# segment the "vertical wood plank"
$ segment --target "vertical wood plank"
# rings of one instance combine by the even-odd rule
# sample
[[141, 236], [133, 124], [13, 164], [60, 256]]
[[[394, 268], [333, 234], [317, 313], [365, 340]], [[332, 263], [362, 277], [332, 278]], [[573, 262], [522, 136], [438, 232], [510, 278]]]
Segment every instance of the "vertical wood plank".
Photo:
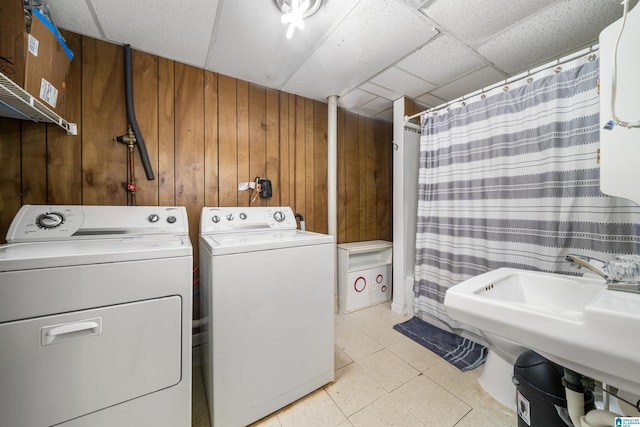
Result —
[[82, 200], [85, 205], [127, 205], [127, 193], [123, 186], [127, 181], [127, 149], [125, 145], [113, 143], [112, 137], [126, 133], [126, 119], [124, 91], [123, 47], [89, 38], [83, 38], [82, 43], [82, 161], [83, 173]]
[[348, 111], [345, 115], [345, 132], [344, 130], [346, 157], [346, 206], [345, 210], [346, 220], [346, 242], [353, 242], [360, 241], [360, 197], [361, 195], [359, 161], [359, 118], [357, 114]]
[[296, 186], [298, 185], [297, 180], [297, 149], [296, 136], [297, 138], [296, 108], [297, 96], [290, 94], [288, 97], [289, 108], [288, 106], [288, 125], [289, 157], [289, 206], [296, 212], [302, 212], [298, 207]]
[[362, 241], [366, 240], [367, 218], [366, 214], [367, 210], [367, 178], [368, 180], [366, 166], [367, 159], [366, 146], [366, 119], [364, 116], [358, 115], [358, 163], [359, 177], [358, 181], [360, 190], [359, 208], [358, 209], [359, 225], [358, 240]]
[[158, 166], [157, 174], [158, 184], [158, 204], [162, 206], [171, 206], [176, 204], [175, 171], [175, 62], [161, 57], [158, 61]]
[[237, 100], [236, 79], [231, 78], [223, 75], [218, 75], [219, 105], [218, 109], [219, 115], [219, 196], [220, 206], [238, 206], [238, 193], [237, 189], [238, 181], [237, 137]]
[[82, 204], [82, 167], [81, 158], [82, 136], [82, 37], [73, 33], [61, 31], [74, 55], [67, 77], [65, 119], [77, 125], [78, 129], [78, 135], [67, 135], [63, 129], [55, 125], [47, 125], [47, 167], [46, 172], [47, 192], [47, 202], [51, 204]]
[[43, 124], [26, 121], [22, 121], [21, 131], [22, 137], [22, 153], [21, 157], [22, 169], [22, 204], [46, 204], [47, 200], [47, 181], [46, 177], [47, 165], [46, 135], [47, 127]]
[[281, 206], [280, 190], [281, 184], [281, 176], [280, 171], [281, 167], [280, 156], [280, 146], [279, 142], [280, 134], [280, 130], [278, 121], [279, 109], [279, 95], [277, 91], [272, 89], [266, 89], [266, 103], [265, 107], [266, 131], [266, 174], [272, 182], [272, 199], [267, 201], [267, 205], [276, 206]]
[[218, 75], [209, 71], [205, 71], [205, 86], [204, 91], [205, 101], [205, 114], [204, 118], [205, 134], [205, 206], [218, 206], [219, 202], [219, 195], [218, 197], [219, 185], [218, 152], [219, 151], [218, 138]]
[[377, 211], [377, 203], [378, 193], [384, 189], [378, 188], [380, 171], [377, 162], [376, 156], [377, 152], [376, 148], [377, 142], [374, 132], [374, 120], [365, 116], [364, 121], [365, 172], [365, 203], [364, 240], [375, 240], [377, 237], [377, 230], [379, 226], [376, 215]]
[[188, 214], [190, 235], [193, 246], [193, 257], [196, 264], [198, 259], [198, 244], [199, 220], [202, 207], [204, 203], [204, 117], [204, 70], [177, 63], [175, 67], [175, 103], [176, 137], [175, 141], [176, 149], [175, 153], [176, 173], [176, 205], [185, 206]]
[[315, 216], [314, 225], [314, 231], [322, 233], [328, 233], [328, 145], [327, 137], [328, 119], [328, 105], [318, 101], [314, 101], [313, 113], [314, 165], [314, 212]]
[[288, 95], [282, 92], [278, 92], [279, 145], [278, 162], [279, 160], [279, 176], [280, 186], [274, 189], [279, 193], [280, 205], [286, 206], [290, 205], [290, 164], [289, 153], [289, 106]]
[[[237, 169], [238, 167], [237, 178], [237, 182], [245, 182], [253, 180], [254, 176], [250, 176], [249, 161], [249, 85], [247, 81], [237, 80], [237, 151]], [[248, 191], [238, 192], [236, 187], [237, 199], [238, 197], [237, 206], [249, 206], [249, 196]]]
[[[295, 138], [294, 142], [295, 146], [295, 179], [294, 183], [295, 197], [295, 205], [293, 210], [302, 214], [307, 222], [308, 216], [306, 201], [306, 152], [305, 139], [306, 135], [305, 104], [305, 99], [296, 95], [295, 100]], [[312, 224], [308, 224], [308, 225], [312, 231]]]
[[374, 128], [376, 156], [376, 188], [377, 188], [375, 204], [377, 229], [376, 230], [375, 239], [392, 240], [392, 158], [393, 154], [392, 147], [392, 125], [381, 121], [374, 122]]
[[132, 71], [134, 107], [136, 117], [144, 143], [146, 147], [154, 176], [154, 180], [148, 180], [145, 173], [140, 155], [136, 147], [134, 158], [135, 177], [138, 188], [136, 195], [136, 204], [141, 206], [158, 205], [159, 201], [158, 169], [159, 161], [158, 118], [159, 95], [158, 90], [158, 57], [144, 52], [133, 50], [132, 55]]
[[[266, 163], [266, 92], [264, 87], [252, 84], [249, 84], [249, 176], [248, 180], [252, 180], [258, 176], [262, 178], [271, 178], [267, 176]], [[267, 200], [258, 196], [253, 206], [266, 206]]]
[[304, 172], [305, 216], [307, 226], [313, 231], [317, 230], [315, 222], [315, 195], [316, 187], [314, 170], [315, 166], [314, 147], [314, 101], [305, 98], [304, 103], [304, 115], [305, 119], [304, 144], [305, 155], [304, 162]]
[[347, 242], [346, 237], [346, 207], [347, 199], [346, 190], [347, 186], [346, 161], [345, 114], [345, 110], [339, 107], [337, 114], [337, 213], [338, 217], [337, 222], [337, 234], [336, 239], [337, 243], [343, 243]]
[[0, 118], [0, 158], [3, 164], [0, 170], [0, 179], [2, 183], [0, 187], [0, 241], [4, 242], [10, 224], [19, 209], [21, 205], [21, 163], [20, 146], [21, 140], [20, 121], [14, 119]]

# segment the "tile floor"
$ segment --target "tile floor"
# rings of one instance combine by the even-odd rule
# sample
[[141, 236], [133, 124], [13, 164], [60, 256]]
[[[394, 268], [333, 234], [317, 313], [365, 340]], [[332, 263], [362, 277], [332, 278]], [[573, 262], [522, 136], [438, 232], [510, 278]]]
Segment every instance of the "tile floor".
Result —
[[[251, 427], [393, 427], [435, 426], [442, 427], [512, 427], [517, 425], [517, 414], [498, 403], [485, 393], [477, 381], [481, 368], [463, 373], [436, 355], [393, 329], [393, 325], [409, 319], [392, 311], [389, 304], [382, 304], [346, 315], [335, 314], [335, 381], [265, 418], [255, 423]], [[204, 392], [197, 347], [194, 351], [193, 391], [193, 427], [210, 427]]]

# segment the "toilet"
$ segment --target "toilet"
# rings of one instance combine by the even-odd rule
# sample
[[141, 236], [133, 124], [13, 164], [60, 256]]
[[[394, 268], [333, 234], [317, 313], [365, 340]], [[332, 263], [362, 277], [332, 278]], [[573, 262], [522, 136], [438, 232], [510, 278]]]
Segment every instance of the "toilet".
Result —
[[485, 364], [480, 367], [482, 371], [479, 378], [479, 381], [484, 390], [493, 398], [509, 409], [516, 411], [516, 389], [512, 380], [513, 374], [513, 367], [519, 355], [528, 349], [503, 338], [481, 331], [486, 340], [489, 345], [488, 350], [488, 355]]

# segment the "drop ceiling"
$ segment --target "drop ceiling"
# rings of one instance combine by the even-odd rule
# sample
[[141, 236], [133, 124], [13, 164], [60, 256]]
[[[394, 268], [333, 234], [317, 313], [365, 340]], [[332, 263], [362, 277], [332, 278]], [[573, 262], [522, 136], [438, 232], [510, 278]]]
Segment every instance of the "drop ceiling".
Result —
[[46, 0], [56, 25], [66, 30], [119, 44], [127, 43], [136, 49], [272, 88], [322, 101], [331, 95], [339, 95], [338, 106], [387, 120], [392, 119], [392, 102], [405, 95], [426, 107], [436, 106], [577, 50], [597, 43], [600, 31], [623, 15], [619, 0], [324, 0], [318, 12], [305, 20], [305, 29], [295, 31], [291, 40], [285, 37], [287, 27], [280, 22], [280, 14], [273, 0], [87, 0]]

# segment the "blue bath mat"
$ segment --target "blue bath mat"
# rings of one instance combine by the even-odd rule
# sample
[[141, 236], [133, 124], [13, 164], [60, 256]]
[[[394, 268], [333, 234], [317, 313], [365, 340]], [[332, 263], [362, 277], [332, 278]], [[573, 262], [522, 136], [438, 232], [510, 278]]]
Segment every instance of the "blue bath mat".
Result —
[[392, 328], [430, 350], [458, 368], [462, 371], [474, 369], [484, 363], [487, 357], [487, 348], [470, 340], [443, 330], [436, 327], [416, 317], [414, 317], [407, 321], [396, 325]]

